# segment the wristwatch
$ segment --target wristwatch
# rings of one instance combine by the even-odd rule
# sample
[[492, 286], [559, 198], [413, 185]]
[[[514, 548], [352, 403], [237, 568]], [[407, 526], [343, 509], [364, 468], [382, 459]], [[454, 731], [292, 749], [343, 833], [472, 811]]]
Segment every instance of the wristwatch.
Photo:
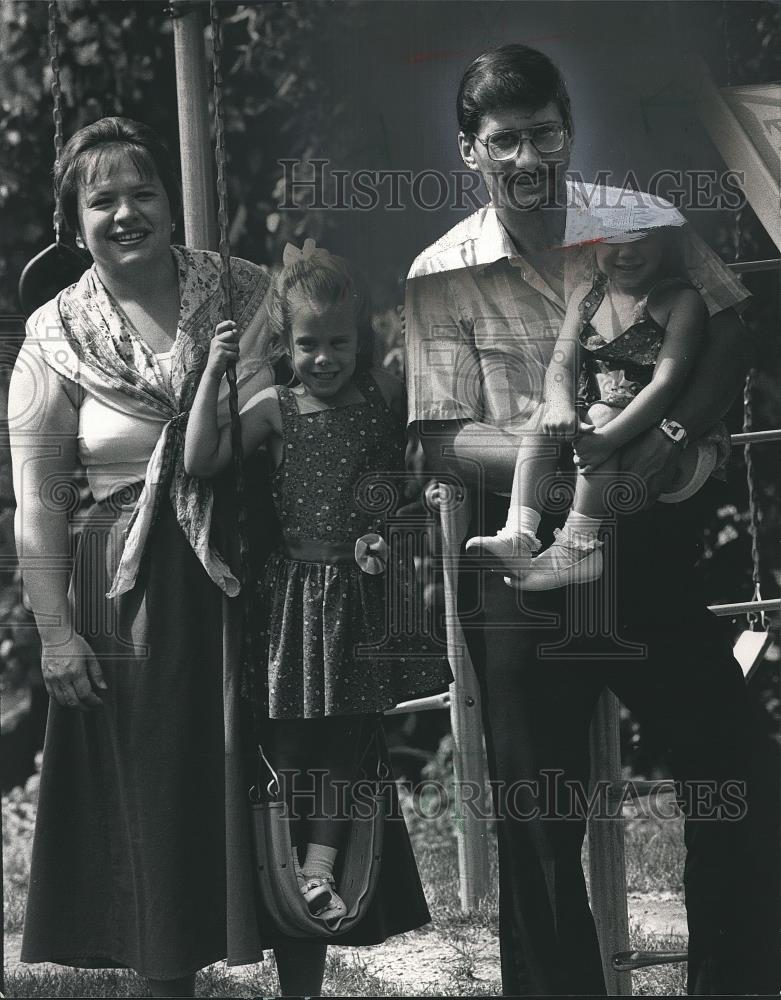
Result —
[[677, 445], [683, 447], [687, 444], [688, 436], [686, 430], [679, 422], [672, 419], [664, 418], [659, 425], [659, 429], [673, 442]]

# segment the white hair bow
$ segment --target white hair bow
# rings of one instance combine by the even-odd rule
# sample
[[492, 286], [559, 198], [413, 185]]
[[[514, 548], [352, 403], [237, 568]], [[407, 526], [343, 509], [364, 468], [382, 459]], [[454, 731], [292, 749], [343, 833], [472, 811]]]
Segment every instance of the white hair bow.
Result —
[[303, 247], [299, 248], [289, 242], [284, 247], [282, 260], [284, 266], [289, 266], [303, 260], [312, 260], [326, 265], [330, 264], [332, 255], [324, 248], [316, 246], [316, 241], [312, 238], [308, 238], [304, 242]]

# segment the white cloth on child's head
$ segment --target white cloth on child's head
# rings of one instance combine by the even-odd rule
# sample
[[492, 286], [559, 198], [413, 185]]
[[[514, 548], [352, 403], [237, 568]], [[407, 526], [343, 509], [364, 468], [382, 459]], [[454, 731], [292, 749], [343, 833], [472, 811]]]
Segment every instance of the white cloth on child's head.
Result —
[[565, 235], [563, 246], [569, 247], [592, 243], [611, 243], [630, 242], [644, 237], [654, 230], [665, 227], [681, 227], [687, 221], [671, 202], [659, 196], [648, 193], [601, 185], [578, 184], [580, 198], [574, 203], [568, 205]]

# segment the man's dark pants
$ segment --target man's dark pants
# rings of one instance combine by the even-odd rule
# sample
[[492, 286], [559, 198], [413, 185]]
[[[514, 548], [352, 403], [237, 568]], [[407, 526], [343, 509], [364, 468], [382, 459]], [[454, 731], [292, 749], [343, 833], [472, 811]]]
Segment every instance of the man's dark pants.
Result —
[[[585, 821], [583, 803], [589, 780], [588, 734], [590, 718], [601, 691], [608, 685], [665, 753], [673, 777], [681, 783], [687, 857], [683, 876], [689, 925], [689, 993], [776, 992], [779, 986], [777, 955], [778, 852], [769, 847], [776, 831], [759, 828], [751, 819], [735, 819], [753, 793], [752, 726], [745, 684], [723, 624], [708, 612], [696, 578], [697, 540], [703, 517], [702, 497], [679, 505], [659, 505], [619, 521], [607, 534], [605, 580], [598, 584], [522, 596], [505, 585], [501, 577], [464, 560], [459, 578], [459, 613], [482, 691], [483, 713], [499, 838], [501, 963], [504, 994], [605, 994], [602, 966], [581, 863]], [[504, 523], [507, 501], [488, 494], [478, 520], [488, 533]], [[602, 618], [596, 630], [578, 621], [585, 611], [586, 619]], [[581, 786], [580, 809], [571, 785]], [[720, 807], [728, 819], [714, 819]]]

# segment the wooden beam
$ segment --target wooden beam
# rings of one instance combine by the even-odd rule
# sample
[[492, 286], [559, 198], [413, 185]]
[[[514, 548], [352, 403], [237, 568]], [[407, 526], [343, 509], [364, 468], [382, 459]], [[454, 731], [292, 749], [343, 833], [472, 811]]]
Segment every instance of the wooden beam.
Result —
[[183, 203], [185, 245], [198, 249], [216, 250], [218, 243], [214, 189], [213, 165], [214, 155], [211, 137], [208, 82], [203, 20], [197, 4], [173, 4], [173, 18]]
[[[632, 995], [631, 973], [623, 969], [616, 969], [613, 964], [613, 954], [629, 951], [629, 929], [624, 846], [624, 827], [620, 820], [590, 816], [588, 820], [588, 846], [590, 881], [590, 901], [601, 949], [603, 969], [608, 995]], [[592, 720], [590, 734], [591, 790], [598, 781], [620, 782], [621, 768], [618, 700], [611, 691], [605, 690], [600, 697]]]

